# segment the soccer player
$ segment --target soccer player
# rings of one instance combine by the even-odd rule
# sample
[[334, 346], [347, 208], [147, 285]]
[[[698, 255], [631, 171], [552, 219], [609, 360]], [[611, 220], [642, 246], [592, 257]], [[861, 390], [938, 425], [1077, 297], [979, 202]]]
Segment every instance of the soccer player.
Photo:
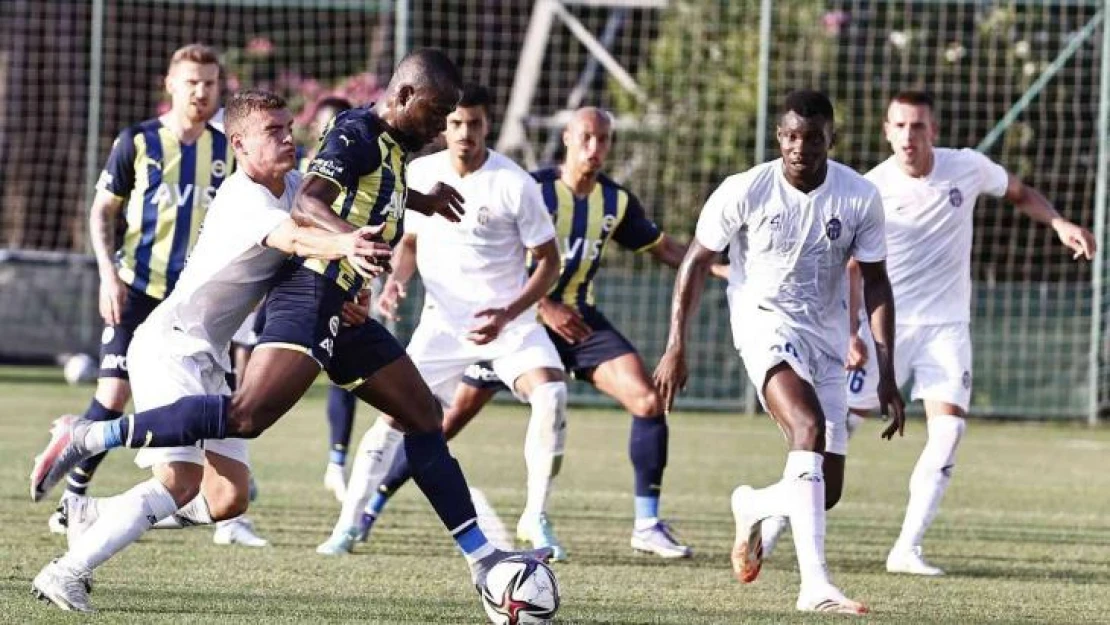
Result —
[[[179, 287], [150, 314], [137, 331], [129, 351], [133, 365], [135, 405], [140, 411], [163, 406], [194, 392], [226, 393], [231, 338], [264, 293], [287, 254], [334, 259], [366, 253], [389, 253], [386, 245], [370, 241], [368, 232], [357, 231], [341, 235], [295, 224], [289, 212], [302, 175], [294, 171], [295, 155], [292, 139], [292, 117], [280, 96], [260, 91], [245, 91], [231, 97], [226, 113], [227, 130], [240, 167], [216, 196], [193, 255], [182, 273]], [[32, 585], [38, 595], [67, 610], [91, 611], [84, 582], [96, 567], [141, 536], [152, 525], [177, 513], [191, 524], [204, 524], [237, 516], [246, 510], [249, 472], [245, 439], [203, 440], [200, 445], [141, 449], [136, 460], [139, 465], [153, 467], [154, 477], [102, 505], [96, 518], [85, 519], [89, 510], [73, 511], [74, 521], [88, 525], [72, 541], [66, 555], [43, 568]]]
[[726, 179], [707, 201], [698, 220], [695, 237], [677, 274], [667, 348], [654, 375], [667, 408], [687, 381], [686, 333], [715, 255], [728, 247], [731, 266], [729, 304], [734, 343], [764, 406], [782, 430], [790, 448], [782, 480], [759, 490], [742, 484], [732, 493], [731, 504], [736, 524], [736, 538], [731, 555], [733, 572], [743, 584], [755, 581], [762, 563], [761, 520], [774, 515], [790, 517], [802, 585], [796, 605], [797, 610], [865, 614], [867, 607], [844, 596], [831, 582], [824, 558], [825, 511], [840, 499], [847, 446], [844, 359], [847, 352], [848, 318], [842, 302], [846, 295], [846, 263], [853, 255], [860, 264], [867, 308], [876, 340], [880, 404], [894, 416], [883, 437], [903, 432], [904, 414], [893, 374], [894, 305], [884, 266], [883, 210], [877, 189], [849, 168], [827, 158], [835, 137], [833, 104], [820, 92], [800, 90], [786, 96], [778, 119], [777, 136], [782, 157]]
[[[609, 240], [633, 251], [647, 251], [659, 261], [674, 267], [680, 263], [684, 248], [649, 219], [635, 195], [602, 173], [613, 139], [612, 117], [605, 111], [591, 106], [577, 110], [563, 133], [566, 155], [563, 165], [534, 172], [548, 210], [555, 222], [561, 247], [562, 269], [557, 283], [539, 305], [540, 316], [566, 367], [576, 378], [586, 381], [616, 400], [632, 414], [629, 453], [635, 475], [634, 526], [630, 542], [634, 549], [668, 558], [688, 558], [693, 550], [679, 542], [659, 512], [662, 479], [667, 457], [668, 429], [663, 405], [634, 346], [595, 307], [593, 281]], [[459, 431], [503, 386], [495, 373], [480, 365], [462, 380], [472, 388], [461, 387], [445, 417], [444, 427], [449, 438]], [[526, 539], [541, 535], [548, 544], [558, 544], [545, 514], [538, 519], [523, 515], [517, 528], [518, 538]], [[407, 477], [407, 468], [398, 465], [371, 503], [366, 521], [372, 523], [390, 495]], [[728, 266], [714, 266], [713, 273], [725, 277]]]
[[[326, 411], [329, 427], [329, 455], [324, 477], [324, 485], [327, 490], [331, 491], [339, 502], [344, 502], [347, 485], [346, 466], [347, 454], [353, 427], [357, 398], [348, 390], [333, 384], [329, 389]], [[317, 103], [310, 126], [310, 135], [314, 143], [301, 160], [299, 168], [306, 172], [315, 154], [317, 145], [328, 125], [338, 114], [353, 108], [351, 102], [339, 96], [329, 96], [322, 99]]]
[[[491, 566], [508, 555], [492, 547], [476, 523], [476, 516], [460, 466], [450, 454], [441, 430], [441, 407], [396, 339], [374, 320], [355, 328], [340, 328], [341, 305], [361, 289], [365, 275], [350, 258], [328, 262], [294, 257], [280, 269], [266, 300], [267, 321], [240, 387], [233, 395], [214, 393], [190, 395], [160, 408], [140, 412], [99, 424], [70, 415], [57, 420], [48, 446], [36, 460], [31, 477], [32, 498], [38, 500], [80, 459], [112, 447], [177, 447], [209, 439], [257, 437], [280, 418], [302, 397], [322, 369], [334, 382], [353, 389], [357, 397], [392, 416], [405, 433], [404, 447], [417, 483], [464, 554], [476, 584], [482, 584]], [[462, 199], [447, 185], [436, 185], [427, 195], [406, 189], [405, 168], [408, 155], [424, 146], [444, 129], [446, 116], [454, 110], [461, 86], [460, 70], [440, 51], [425, 48], [409, 54], [398, 66], [378, 106], [354, 109], [336, 117], [296, 196], [293, 215], [300, 223], [346, 233], [363, 226], [380, 226], [380, 236], [392, 246], [400, 239], [402, 213], [406, 208], [459, 221]], [[550, 552], [538, 551], [535, 557], [549, 557]]]
[[[216, 51], [202, 44], [190, 44], [176, 50], [170, 60], [164, 87], [171, 97], [171, 109], [165, 114], [124, 129], [116, 139], [98, 184], [90, 214], [91, 242], [100, 274], [99, 309], [104, 322], [99, 377], [94, 397], [83, 415], [92, 422], [119, 418], [131, 395], [127, 351], [134, 331], [175, 286], [213, 196], [232, 169], [233, 155], [223, 132], [209, 123], [219, 107], [221, 66]], [[51, 531], [65, 533], [67, 499], [79, 505], [104, 454], [99, 454], [83, 461], [68, 475], [66, 491], [50, 521]], [[119, 249], [116, 244], [117, 222], [122, 213], [126, 230]]]
[[[980, 194], [1004, 198], [1033, 220], [1052, 227], [1063, 244], [1078, 258], [1092, 259], [1096, 246], [1092, 233], [1062, 217], [1042, 194], [976, 150], [933, 147], [939, 130], [932, 97], [920, 91], [906, 91], [893, 96], [882, 128], [894, 154], [865, 175], [880, 191], [885, 209], [889, 275], [898, 308], [895, 374], [899, 387], [913, 377], [912, 398], [924, 401], [928, 438], [909, 481], [909, 499], [901, 531], [885, 562], [889, 572], [934, 576], [944, 572], [922, 558], [922, 539], [937, 512], [953, 473], [957, 448], [965, 430], [972, 385], [972, 343], [970, 334], [972, 213]], [[877, 408], [874, 361], [849, 373], [849, 407], [862, 415]]]
[[[406, 351], [441, 403], [449, 405], [466, 368], [477, 360], [488, 360], [501, 379], [509, 381], [517, 394], [531, 405], [531, 417], [525, 441], [528, 493], [524, 516], [536, 528], [543, 517], [551, 488], [552, 464], [558, 462], [565, 434], [566, 383], [560, 356], [536, 318], [535, 304], [558, 279], [560, 260], [555, 231], [538, 188], [529, 174], [506, 157], [487, 148], [485, 138], [489, 130], [490, 92], [479, 85], [466, 85], [456, 110], [447, 117], [446, 150], [415, 160], [408, 170], [410, 188], [426, 192], [439, 180], [458, 190], [468, 210], [459, 225], [409, 212], [405, 219], [406, 232], [395, 256], [394, 271], [384, 288], [384, 300], [396, 304], [416, 268], [427, 291], [423, 312]], [[348, 495], [330, 538], [316, 552], [331, 555], [350, 552], [360, 533], [360, 513], [392, 462], [402, 439], [392, 418], [383, 415], [364, 435], [352, 473]], [[529, 536], [534, 547], [552, 547], [554, 561], [564, 558], [560, 545], [539, 532]], [[525, 253], [532, 257], [534, 268], [529, 277]]]

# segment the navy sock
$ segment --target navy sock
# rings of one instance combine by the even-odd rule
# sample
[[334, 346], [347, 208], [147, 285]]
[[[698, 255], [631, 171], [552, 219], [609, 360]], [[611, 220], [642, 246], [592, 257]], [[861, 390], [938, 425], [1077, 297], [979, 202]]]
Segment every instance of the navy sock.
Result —
[[413, 478], [433, 507], [444, 525], [451, 533], [462, 550], [469, 555], [483, 549], [488, 543], [476, 524], [476, 514], [464, 476], [458, 463], [449, 453], [443, 433], [438, 431], [433, 433], [409, 434], [404, 437], [404, 449], [411, 463]]
[[345, 464], [353, 427], [357, 399], [354, 394], [340, 387], [332, 385], [329, 391], [327, 406], [327, 416], [329, 424], [330, 441], [329, 452], [329, 462], [341, 465]]
[[172, 447], [192, 445], [203, 439], [219, 439], [225, 437], [231, 397], [222, 395], [200, 395], [184, 397], [168, 405], [127, 416], [105, 424], [109, 428], [105, 433], [106, 447], [124, 446], [133, 448], [152, 447]]
[[[66, 491], [78, 495], [85, 495], [89, 484], [96, 470], [105, 457], [105, 453], [100, 453], [81, 461], [67, 477]], [[94, 397], [84, 414], [84, 418], [98, 422], [116, 419], [122, 415], [121, 411], [112, 410], [107, 408]]]
[[393, 463], [390, 468], [378, 491], [390, 497], [412, 477], [412, 473], [404, 447], [401, 447], [395, 455]]
[[658, 517], [659, 500], [664, 470], [667, 462], [668, 438], [668, 428], [664, 414], [650, 417], [633, 417], [629, 445], [629, 453], [635, 476], [635, 506], [636, 518], [651, 518]]

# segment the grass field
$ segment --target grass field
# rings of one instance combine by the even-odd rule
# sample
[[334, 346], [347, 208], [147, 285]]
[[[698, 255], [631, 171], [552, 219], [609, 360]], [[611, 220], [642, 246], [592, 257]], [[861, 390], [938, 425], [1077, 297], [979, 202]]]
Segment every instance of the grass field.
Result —
[[[61, 386], [55, 370], [0, 369], [0, 622], [285, 623], [482, 623], [483, 615], [462, 560], [416, 488], [406, 489], [376, 528], [373, 541], [349, 557], [328, 560], [312, 549], [326, 537], [338, 508], [321, 484], [326, 441], [321, 387], [251, 448], [262, 494], [251, 515], [273, 547], [258, 550], [214, 546], [208, 529], [154, 532], [99, 570], [93, 600], [100, 614], [80, 617], [59, 612], [30, 598], [29, 581], [42, 565], [63, 550], [63, 540], [45, 531], [51, 506], [29, 503], [26, 476], [52, 416], [83, 406], [91, 389]], [[950, 573], [943, 579], [923, 579], [886, 575], [881, 564], [900, 523], [907, 478], [923, 440], [922, 423], [912, 421], [905, 441], [880, 442], [876, 423], [854, 439], [845, 498], [829, 519], [828, 558], [836, 581], [854, 597], [870, 602], [875, 612], [866, 622], [933, 623], [1108, 623], [1110, 617], [1110, 431], [1059, 425], [972, 423], [945, 506], [927, 541], [928, 555]], [[730, 577], [727, 553], [732, 537], [727, 493], [740, 481], [761, 485], [777, 479], [784, 458], [781, 437], [765, 419], [730, 415], [674, 414], [663, 511], [698, 552], [692, 560], [667, 564], [629, 551], [631, 472], [626, 459], [627, 416], [606, 410], [572, 410], [567, 462], [550, 509], [572, 561], [556, 566], [563, 594], [560, 623], [765, 623], [834, 621], [845, 617], [802, 616], [792, 610], [798, 583], [791, 549], [780, 549], [755, 584], [743, 588]], [[510, 527], [523, 502], [523, 410], [499, 405], [476, 422], [453, 446], [472, 484], [483, 489]], [[93, 493], [110, 495], [144, 478], [125, 452], [115, 452], [102, 466]], [[369, 424], [370, 410], [361, 410], [355, 437]]]

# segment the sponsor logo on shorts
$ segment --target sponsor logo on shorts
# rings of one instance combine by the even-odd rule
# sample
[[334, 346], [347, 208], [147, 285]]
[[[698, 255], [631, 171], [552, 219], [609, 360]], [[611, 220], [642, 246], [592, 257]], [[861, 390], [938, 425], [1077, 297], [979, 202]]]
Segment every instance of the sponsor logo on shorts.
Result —
[[829, 240], [834, 241], [840, 238], [842, 230], [842, 223], [838, 218], [834, 217], [828, 221], [826, 228], [826, 234]]
[[337, 316], [332, 316], [329, 320], [329, 324], [328, 328], [330, 333], [333, 337], [337, 335], [339, 328], [340, 322], [340, 318]]
[[965, 389], [971, 389], [971, 380], [972, 382], [970, 371], [965, 370], [962, 375], [962, 384]]
[[108, 345], [113, 339], [115, 335], [115, 329], [112, 327], [105, 327], [102, 333], [101, 340], [102, 344]]
[[127, 359], [126, 355], [110, 354], [106, 354], [102, 360], [100, 368], [106, 370], [110, 370], [117, 369], [123, 371], [128, 371]]
[[949, 200], [952, 205], [957, 208], [961, 206], [963, 202], [963, 196], [960, 190], [954, 187], [949, 192]]

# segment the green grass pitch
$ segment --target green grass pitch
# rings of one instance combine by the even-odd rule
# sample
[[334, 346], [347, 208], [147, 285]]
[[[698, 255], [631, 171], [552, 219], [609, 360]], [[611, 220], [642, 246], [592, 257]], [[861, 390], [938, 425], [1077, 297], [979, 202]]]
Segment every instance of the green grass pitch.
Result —
[[[68, 615], [35, 601], [27, 592], [34, 573], [63, 549], [63, 540], [45, 530], [51, 504], [30, 504], [26, 476], [54, 415], [84, 407], [92, 387], [64, 387], [57, 370], [4, 369], [0, 376], [0, 622], [115, 623], [483, 623], [484, 617], [462, 560], [417, 489], [409, 487], [393, 503], [369, 542], [347, 558], [316, 556], [313, 548], [326, 537], [339, 506], [321, 486], [327, 441], [321, 386], [251, 448], [262, 494], [251, 514], [272, 547], [260, 550], [212, 545], [210, 529], [154, 532], [99, 570], [93, 602], [102, 612], [91, 616]], [[948, 497], [926, 543], [928, 556], [950, 573], [940, 580], [893, 576], [883, 573], [883, 560], [900, 524], [908, 476], [924, 439], [921, 421], [911, 421], [904, 440], [881, 442], [878, 423], [867, 424], [853, 441], [845, 497], [828, 521], [828, 558], [835, 580], [853, 597], [869, 602], [875, 612], [864, 623], [1110, 623], [1110, 431], [1066, 425], [971, 423]], [[696, 550], [693, 560], [667, 563], [630, 552], [631, 478], [626, 449], [628, 417], [613, 410], [571, 409], [567, 460], [549, 509], [572, 560], [556, 566], [563, 597], [560, 623], [762, 623], [842, 621], [844, 617], [805, 616], [792, 611], [798, 581], [791, 547], [785, 541], [754, 584], [742, 588], [729, 574], [728, 551], [733, 534], [727, 494], [740, 481], [762, 486], [778, 477], [785, 452], [778, 430], [763, 417], [678, 413], [672, 415], [670, 460], [665, 482], [663, 512]], [[521, 451], [526, 411], [515, 405], [493, 407], [452, 445], [472, 484], [483, 489], [510, 528], [523, 503], [524, 471]], [[111, 495], [146, 477], [118, 450], [102, 466], [92, 493]], [[355, 445], [372, 414], [363, 407], [356, 423]]]

